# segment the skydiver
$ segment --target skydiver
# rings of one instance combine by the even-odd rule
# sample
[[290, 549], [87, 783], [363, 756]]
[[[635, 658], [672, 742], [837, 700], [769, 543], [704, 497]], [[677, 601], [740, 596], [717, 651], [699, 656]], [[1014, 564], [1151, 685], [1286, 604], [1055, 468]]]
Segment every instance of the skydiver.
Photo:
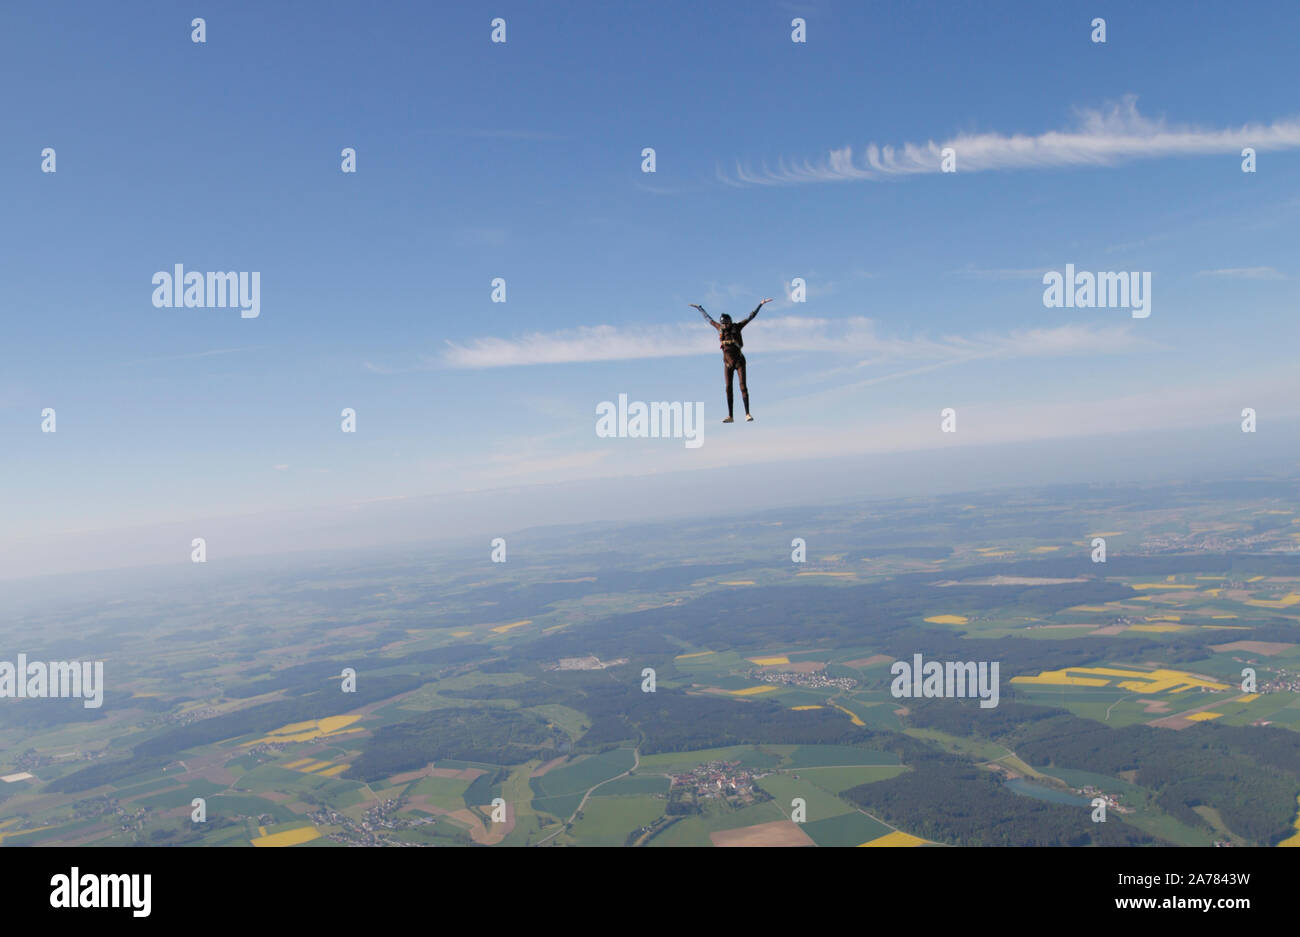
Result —
[[728, 416], [721, 422], [728, 423], [734, 422], [733, 374], [739, 371], [739, 383], [747, 421], [754, 421], [750, 411], [746, 374], [746, 360], [742, 351], [743, 343], [742, 330], [758, 313], [762, 306], [772, 301], [772, 298], [764, 298], [749, 316], [738, 322], [734, 322], [728, 314], [722, 314], [719, 322], [712, 319], [700, 304], [688, 304], [697, 309], [718, 333], [723, 354]]

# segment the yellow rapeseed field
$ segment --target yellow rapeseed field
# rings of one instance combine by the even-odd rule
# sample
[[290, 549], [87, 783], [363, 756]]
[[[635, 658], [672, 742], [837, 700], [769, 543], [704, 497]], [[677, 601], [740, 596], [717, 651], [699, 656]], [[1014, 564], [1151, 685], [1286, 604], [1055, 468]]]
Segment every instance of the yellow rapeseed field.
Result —
[[0, 833], [0, 845], [6, 837], [16, 837], [53, 828], [47, 825], [43, 826], [18, 830], [11, 830], [6, 832]]
[[1290, 593], [1281, 599], [1277, 600], [1247, 600], [1245, 604], [1258, 607], [1273, 608], [1287, 608], [1300, 603], [1300, 593]]
[[1014, 676], [1010, 682], [1034, 685], [1063, 685], [1108, 686], [1112, 677], [1122, 678], [1115, 683], [1118, 687], [1141, 693], [1155, 693], [1170, 690], [1177, 692], [1199, 687], [1217, 690], [1229, 690], [1229, 685], [1198, 677], [1186, 672], [1164, 669], [1148, 671], [1099, 667], [1073, 667], [1055, 671], [1044, 671], [1036, 676]]
[[850, 710], [837, 704], [831, 703], [832, 706], [850, 716], [851, 722], [853, 725], [861, 727], [865, 726], [865, 722], [858, 716]]
[[346, 728], [362, 718], [358, 713], [353, 715], [331, 716], [320, 719], [289, 724], [271, 732], [267, 736], [244, 744], [246, 746], [263, 743], [304, 742], [325, 736], [361, 730]]
[[899, 831], [895, 831], [860, 845], [860, 847], [914, 847], [924, 844], [926, 840]]
[[255, 847], [283, 847], [297, 845], [314, 840], [321, 835], [312, 825], [301, 828], [267, 835], [262, 835], [249, 841]]

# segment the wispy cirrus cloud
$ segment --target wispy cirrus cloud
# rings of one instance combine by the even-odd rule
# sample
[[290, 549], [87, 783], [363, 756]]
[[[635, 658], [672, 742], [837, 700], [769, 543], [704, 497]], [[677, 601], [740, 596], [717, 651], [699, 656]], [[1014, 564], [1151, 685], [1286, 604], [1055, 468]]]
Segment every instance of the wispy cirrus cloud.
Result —
[[246, 346], [242, 347], [217, 349], [204, 351], [151, 357], [124, 362], [120, 362], [119, 366], [125, 367], [148, 363], [171, 361], [186, 360], [239, 353], [260, 350], [267, 346]]
[[1281, 280], [1286, 278], [1285, 274], [1268, 265], [1259, 267], [1237, 268], [1226, 268], [1213, 270], [1199, 271], [1196, 275], [1200, 277], [1209, 277], [1239, 279], [1272, 280]]
[[863, 156], [856, 158], [851, 147], [833, 149], [821, 160], [780, 161], [777, 167], [754, 170], [738, 163], [731, 174], [718, 169], [718, 180], [735, 186], [854, 181], [877, 181], [900, 176], [941, 172], [941, 151], [948, 146], [956, 151], [956, 166], [959, 173], [1001, 170], [1111, 166], [1132, 160], [1239, 152], [1247, 146], [1259, 151], [1300, 148], [1300, 118], [1286, 118], [1271, 123], [1219, 129], [1174, 125], [1139, 114], [1136, 96], [1130, 95], [1104, 109], [1078, 109], [1071, 128], [1034, 135], [995, 133], [961, 134], [940, 142], [906, 143], [899, 148], [869, 144]]
[[[778, 317], [763, 320], [762, 352], [815, 352], [864, 357], [873, 360], [936, 360], [996, 356], [1015, 357], [1099, 353], [1125, 353], [1146, 346], [1127, 325], [1106, 326], [1072, 325], [970, 336], [904, 337], [881, 335], [872, 319], [859, 317], [836, 320], [806, 317]], [[663, 358], [718, 353], [715, 335], [702, 324], [624, 327], [605, 325], [550, 332], [539, 332], [511, 338], [483, 337], [460, 344], [451, 342], [441, 357], [427, 363], [432, 366], [467, 369]]]

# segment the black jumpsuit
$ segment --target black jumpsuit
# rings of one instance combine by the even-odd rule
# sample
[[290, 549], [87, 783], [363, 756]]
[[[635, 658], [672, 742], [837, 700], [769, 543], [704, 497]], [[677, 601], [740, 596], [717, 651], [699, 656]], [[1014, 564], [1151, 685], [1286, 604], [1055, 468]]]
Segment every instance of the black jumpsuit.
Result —
[[743, 320], [720, 323], [715, 321], [700, 307], [701, 312], [707, 320], [719, 333], [720, 345], [723, 352], [726, 393], [729, 417], [734, 417], [733, 373], [739, 372], [739, 382], [745, 413], [749, 415], [749, 398], [746, 379], [746, 360], [741, 349], [743, 345], [742, 330], [758, 313], [762, 306], [761, 302], [750, 315]]

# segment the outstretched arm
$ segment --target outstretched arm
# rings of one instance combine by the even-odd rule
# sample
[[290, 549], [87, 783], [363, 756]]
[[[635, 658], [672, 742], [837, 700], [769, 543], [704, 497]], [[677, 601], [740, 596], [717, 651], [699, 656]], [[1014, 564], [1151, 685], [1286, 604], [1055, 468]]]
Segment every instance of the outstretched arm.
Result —
[[765, 298], [756, 307], [750, 315], [739, 323], [739, 326], [743, 328], [747, 324], [754, 319], [762, 307], [764, 305], [774, 300], [770, 298]]
[[719, 330], [719, 324], [711, 318], [701, 305], [695, 304], [688, 304], [692, 307], [695, 308], [699, 311], [709, 324], [713, 326], [715, 330]]

